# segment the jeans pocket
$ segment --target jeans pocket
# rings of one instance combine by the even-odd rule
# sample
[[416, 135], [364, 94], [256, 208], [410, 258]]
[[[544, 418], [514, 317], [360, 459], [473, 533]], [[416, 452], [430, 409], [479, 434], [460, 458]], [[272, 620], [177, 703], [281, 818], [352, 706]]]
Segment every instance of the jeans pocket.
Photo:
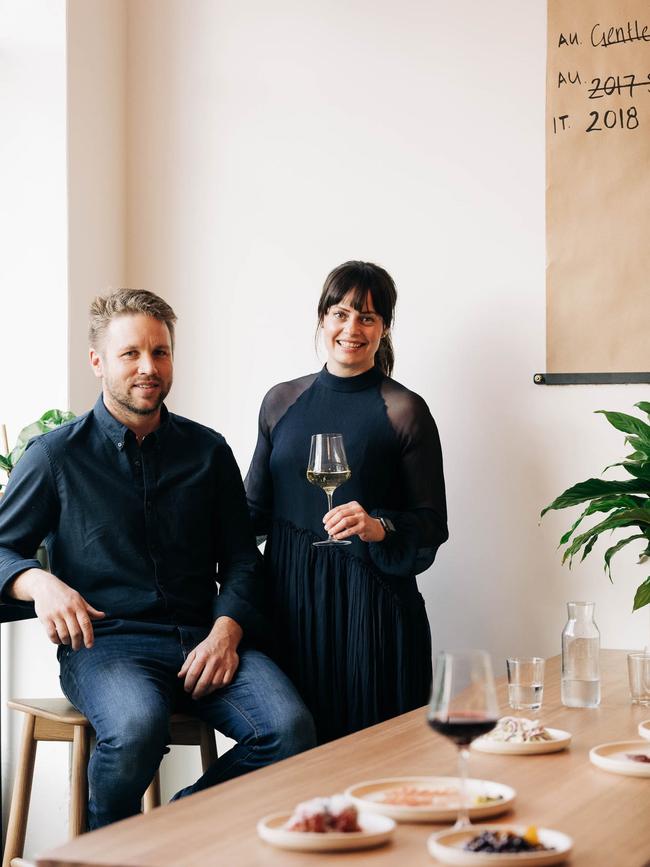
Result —
[[57, 659], [60, 664], [62, 663], [64, 659], [68, 656], [71, 650], [71, 645], [58, 645], [57, 652]]
[[57, 649], [57, 657], [59, 664], [59, 683], [61, 690], [67, 699], [73, 704], [73, 702], [66, 687], [66, 681], [70, 680], [67, 663], [72, 649], [69, 645], [60, 645]]

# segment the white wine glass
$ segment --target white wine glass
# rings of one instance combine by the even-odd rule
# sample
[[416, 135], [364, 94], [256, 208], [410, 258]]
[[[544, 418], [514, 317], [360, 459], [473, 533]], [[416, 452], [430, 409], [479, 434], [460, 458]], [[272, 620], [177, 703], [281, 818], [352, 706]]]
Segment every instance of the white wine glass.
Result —
[[[332, 509], [332, 500], [334, 491], [351, 477], [351, 471], [349, 467], [341, 434], [312, 434], [308, 467], [306, 475], [309, 482], [321, 488], [327, 496], [328, 502], [328, 512]], [[336, 545], [350, 545], [350, 540], [337, 540], [328, 535], [328, 540], [311, 543], [315, 546]]]
[[458, 747], [458, 765], [460, 785], [458, 816], [453, 830], [459, 830], [470, 826], [468, 810], [467, 787], [467, 765], [470, 743], [476, 738], [492, 730], [498, 721], [499, 709], [490, 657], [485, 650], [463, 650], [454, 652], [444, 651], [437, 654], [434, 670], [432, 695], [428, 711], [428, 722], [432, 729], [453, 741]]

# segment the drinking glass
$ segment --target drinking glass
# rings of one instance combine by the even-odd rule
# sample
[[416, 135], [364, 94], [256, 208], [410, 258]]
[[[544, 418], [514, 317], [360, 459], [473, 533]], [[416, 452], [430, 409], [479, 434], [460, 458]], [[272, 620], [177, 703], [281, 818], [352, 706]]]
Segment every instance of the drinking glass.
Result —
[[458, 746], [458, 765], [460, 784], [458, 817], [453, 830], [460, 830], [470, 825], [467, 798], [467, 763], [470, 743], [476, 738], [490, 731], [497, 723], [499, 711], [490, 657], [485, 650], [441, 651], [436, 658], [434, 670], [432, 695], [428, 711], [428, 724], [436, 731], [453, 741]]
[[[332, 509], [332, 500], [333, 494], [337, 487], [349, 480], [351, 473], [346, 456], [342, 434], [325, 433], [312, 435], [308, 467], [306, 474], [308, 481], [324, 490], [328, 500], [328, 512]], [[313, 542], [313, 546], [338, 545], [347, 545], [351, 544], [350, 540], [337, 540], [328, 535], [328, 539], [324, 541]]]
[[632, 704], [638, 704], [644, 706], [650, 706], [650, 654], [647, 652], [635, 652], [627, 654], [629, 682]]
[[525, 710], [536, 711], [540, 709], [542, 704], [545, 660], [539, 657], [508, 657], [506, 661], [507, 667], [508, 695], [510, 707], [516, 710]]

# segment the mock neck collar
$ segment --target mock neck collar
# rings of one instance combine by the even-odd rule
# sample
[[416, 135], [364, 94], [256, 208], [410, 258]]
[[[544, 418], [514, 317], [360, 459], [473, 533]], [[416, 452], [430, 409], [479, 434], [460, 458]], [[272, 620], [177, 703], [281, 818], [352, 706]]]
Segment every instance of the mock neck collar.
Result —
[[378, 366], [373, 367], [361, 374], [349, 377], [341, 377], [333, 375], [328, 371], [325, 365], [318, 376], [318, 383], [323, 386], [332, 390], [343, 392], [357, 392], [367, 389], [376, 385], [382, 380], [384, 375]]

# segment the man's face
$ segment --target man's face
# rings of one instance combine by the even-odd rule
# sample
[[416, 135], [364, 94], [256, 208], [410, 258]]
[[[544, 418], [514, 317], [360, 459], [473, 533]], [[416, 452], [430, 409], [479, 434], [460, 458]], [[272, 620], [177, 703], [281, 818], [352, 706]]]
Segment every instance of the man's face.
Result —
[[114, 317], [109, 323], [96, 350], [91, 349], [91, 362], [95, 375], [102, 379], [104, 400], [107, 407], [119, 420], [126, 420], [135, 416], [149, 416], [157, 413], [163, 401], [169, 392], [173, 381], [173, 362], [170, 333], [166, 324], [152, 317], [141, 314], [125, 314]]

